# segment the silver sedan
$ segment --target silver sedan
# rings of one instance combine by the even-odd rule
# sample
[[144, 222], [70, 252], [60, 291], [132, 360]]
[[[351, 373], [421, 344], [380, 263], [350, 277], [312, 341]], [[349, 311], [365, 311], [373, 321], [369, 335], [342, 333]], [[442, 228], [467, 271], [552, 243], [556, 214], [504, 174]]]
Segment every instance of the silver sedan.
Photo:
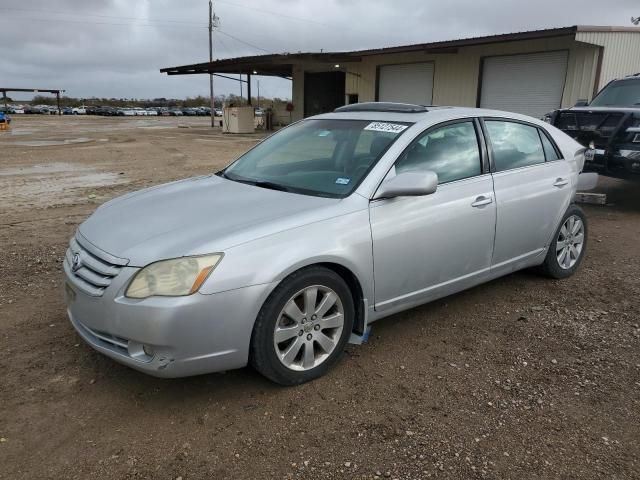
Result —
[[552, 278], [565, 278], [577, 271], [585, 254], [588, 227], [583, 212], [571, 202], [583, 178], [584, 148], [554, 127], [523, 115], [481, 109], [424, 107], [414, 105], [367, 103], [349, 106], [293, 124], [264, 140], [222, 171], [131, 193], [103, 204], [78, 228], [64, 260], [68, 317], [82, 338], [96, 350], [130, 367], [156, 376], [175, 377], [239, 368], [249, 364], [276, 383], [296, 385], [324, 374], [339, 358], [347, 342], [362, 342], [374, 321], [521, 269], [534, 267]]

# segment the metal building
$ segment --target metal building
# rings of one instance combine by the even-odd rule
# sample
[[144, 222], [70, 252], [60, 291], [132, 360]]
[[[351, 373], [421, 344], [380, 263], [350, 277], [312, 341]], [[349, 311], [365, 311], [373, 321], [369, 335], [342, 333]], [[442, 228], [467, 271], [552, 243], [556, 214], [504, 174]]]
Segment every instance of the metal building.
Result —
[[349, 52], [278, 54], [226, 59], [198, 64], [167, 68], [160, 70], [170, 75], [211, 73], [282, 76], [292, 80], [293, 120], [329, 111], [343, 104], [376, 100], [426, 104], [487, 107], [513, 111], [539, 117], [556, 108], [574, 105], [580, 99], [590, 100], [609, 80], [640, 71], [640, 28], [601, 26], [572, 26], [567, 27]]

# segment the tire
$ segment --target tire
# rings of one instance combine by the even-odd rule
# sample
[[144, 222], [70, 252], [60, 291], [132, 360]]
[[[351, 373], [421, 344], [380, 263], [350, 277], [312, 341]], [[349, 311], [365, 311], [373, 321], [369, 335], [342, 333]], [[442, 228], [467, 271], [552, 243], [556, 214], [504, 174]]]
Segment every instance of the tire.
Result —
[[[552, 278], [559, 279], [567, 278], [573, 275], [579, 268], [586, 253], [588, 237], [588, 226], [585, 214], [581, 208], [576, 205], [570, 205], [562, 219], [555, 233], [544, 262], [539, 269], [542, 273]], [[565, 240], [568, 227], [567, 223], [572, 219], [574, 220], [574, 232], [569, 233], [569, 243], [564, 245], [571, 245], [574, 247], [562, 247]]]
[[[250, 363], [252, 367], [269, 379], [281, 385], [297, 385], [322, 376], [338, 361], [344, 350], [345, 345], [351, 333], [355, 314], [354, 300], [350, 290], [345, 281], [333, 271], [323, 267], [309, 267], [292, 274], [284, 280], [271, 294], [261, 309], [253, 329], [250, 348]], [[280, 342], [276, 344], [276, 335]], [[313, 304], [312, 308], [306, 306]]]

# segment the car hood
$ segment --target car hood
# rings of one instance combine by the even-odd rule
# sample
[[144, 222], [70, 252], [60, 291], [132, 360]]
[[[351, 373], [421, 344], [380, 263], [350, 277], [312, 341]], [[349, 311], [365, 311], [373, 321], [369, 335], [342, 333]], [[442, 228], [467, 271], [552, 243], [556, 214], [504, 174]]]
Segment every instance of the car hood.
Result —
[[107, 253], [128, 260], [130, 266], [142, 266], [161, 259], [218, 252], [261, 237], [340, 214], [341, 200], [282, 192], [231, 181], [214, 175], [179, 181], [142, 190], [112, 200], [99, 207], [79, 228], [79, 232], [85, 240]]
[[560, 109], [561, 112], [589, 113], [594, 113], [592, 114], [601, 113], [617, 112], [628, 113], [633, 113], [640, 114], [640, 106], [636, 107], [612, 106], [600, 107], [596, 107], [583, 106], [579, 107], [573, 107], [565, 109]]

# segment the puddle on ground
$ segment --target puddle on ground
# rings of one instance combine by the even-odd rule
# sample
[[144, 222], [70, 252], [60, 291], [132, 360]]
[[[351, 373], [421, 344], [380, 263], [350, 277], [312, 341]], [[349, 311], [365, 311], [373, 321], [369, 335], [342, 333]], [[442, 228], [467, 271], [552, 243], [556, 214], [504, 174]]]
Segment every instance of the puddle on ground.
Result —
[[82, 165], [58, 162], [49, 164], [42, 164], [25, 167], [16, 167], [0, 168], [0, 190], [3, 194], [0, 198], [0, 210], [19, 207], [44, 207], [53, 205], [78, 203], [87, 198], [87, 190], [95, 188], [128, 183], [128, 180], [118, 173], [110, 172], [100, 172], [93, 168]]
[[80, 138], [57, 140], [31, 140], [11, 142], [10, 145], [34, 147], [56, 146], [65, 145], [71, 145], [76, 144], [87, 143], [92, 141], [92, 139], [85, 137], [80, 137]]

